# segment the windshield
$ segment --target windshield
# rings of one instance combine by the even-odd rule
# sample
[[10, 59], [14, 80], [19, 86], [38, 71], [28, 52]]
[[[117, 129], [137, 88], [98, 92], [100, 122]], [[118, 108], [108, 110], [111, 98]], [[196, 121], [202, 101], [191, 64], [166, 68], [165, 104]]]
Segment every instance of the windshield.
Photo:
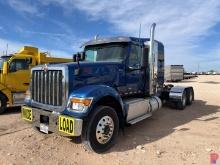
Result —
[[85, 56], [85, 61], [94, 62], [103, 61], [116, 62], [120, 62], [124, 60], [127, 50], [127, 44], [123, 43], [117, 44], [114, 43], [114, 44], [97, 45], [93, 46], [89, 46], [85, 48], [85, 52], [86, 58]]
[[0, 58], [0, 69], [1, 71], [3, 67], [3, 63], [7, 61], [11, 56], [4, 56]]

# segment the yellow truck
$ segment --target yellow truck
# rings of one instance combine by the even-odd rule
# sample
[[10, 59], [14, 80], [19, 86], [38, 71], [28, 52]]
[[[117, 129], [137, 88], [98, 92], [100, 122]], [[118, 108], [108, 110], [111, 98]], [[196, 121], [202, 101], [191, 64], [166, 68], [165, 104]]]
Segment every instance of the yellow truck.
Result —
[[45, 53], [39, 51], [38, 48], [28, 46], [24, 46], [19, 52], [8, 56], [1, 56], [0, 61], [0, 114], [4, 112], [5, 112], [6, 108], [12, 106], [18, 106], [23, 104], [25, 96], [25, 93], [28, 88], [30, 81], [30, 74], [31, 68], [37, 65], [39, 65], [51, 63], [56, 63], [71, 62], [72, 60], [73, 59], [60, 58], [50, 57]]

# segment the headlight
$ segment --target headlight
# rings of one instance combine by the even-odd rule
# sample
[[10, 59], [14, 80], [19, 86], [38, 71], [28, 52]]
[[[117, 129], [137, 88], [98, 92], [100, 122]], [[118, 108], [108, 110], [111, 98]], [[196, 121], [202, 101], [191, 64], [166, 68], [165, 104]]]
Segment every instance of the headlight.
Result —
[[75, 98], [71, 98], [69, 101], [68, 108], [68, 110], [72, 111], [83, 112], [87, 111], [87, 110], [91, 104], [92, 102], [92, 98], [79, 98], [73, 97]]
[[29, 104], [31, 100], [31, 95], [30, 90], [28, 90], [25, 92], [25, 96], [24, 103], [28, 105], [29, 105]]
[[27, 90], [25, 93], [25, 99], [30, 100], [31, 99], [31, 95], [30, 90]]

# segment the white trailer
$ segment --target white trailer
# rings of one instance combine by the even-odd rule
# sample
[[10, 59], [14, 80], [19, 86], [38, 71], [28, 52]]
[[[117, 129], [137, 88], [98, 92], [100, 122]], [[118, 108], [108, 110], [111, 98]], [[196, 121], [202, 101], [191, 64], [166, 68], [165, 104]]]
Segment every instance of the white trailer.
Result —
[[184, 69], [183, 65], [167, 65], [165, 68], [165, 80], [169, 82], [171, 82], [182, 81], [184, 78]]

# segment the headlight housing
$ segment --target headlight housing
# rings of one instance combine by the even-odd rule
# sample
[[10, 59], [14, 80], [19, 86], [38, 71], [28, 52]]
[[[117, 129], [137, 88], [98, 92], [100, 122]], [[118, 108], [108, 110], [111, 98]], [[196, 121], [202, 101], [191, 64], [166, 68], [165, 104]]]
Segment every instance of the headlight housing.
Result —
[[91, 104], [93, 99], [94, 98], [82, 98], [72, 97], [74, 98], [70, 98], [68, 105], [68, 109], [69, 111], [82, 112], [86, 112]]

